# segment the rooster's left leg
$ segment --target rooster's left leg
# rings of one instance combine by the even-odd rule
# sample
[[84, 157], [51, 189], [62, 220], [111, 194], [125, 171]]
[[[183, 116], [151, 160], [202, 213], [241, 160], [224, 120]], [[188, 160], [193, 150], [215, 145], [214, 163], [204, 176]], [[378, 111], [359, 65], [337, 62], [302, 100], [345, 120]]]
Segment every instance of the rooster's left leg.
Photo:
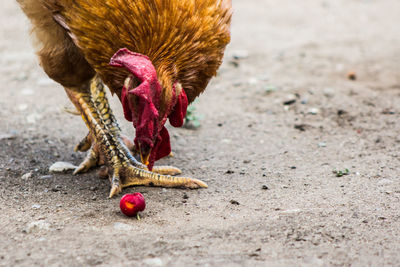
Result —
[[[95, 138], [90, 131], [75, 147], [73, 151], [88, 152], [84, 160], [78, 167], [74, 172], [74, 174], [85, 172], [89, 170], [93, 167], [100, 166], [104, 164], [105, 162], [96, 144]], [[177, 175], [182, 173], [181, 169], [171, 166], [154, 166], [152, 171], [156, 173], [168, 175]], [[118, 131], [117, 134], [123, 142], [128, 150], [134, 155], [139, 155], [139, 152], [136, 148], [134, 144], [129, 138]], [[138, 167], [148, 170], [147, 166], [143, 164]], [[172, 151], [168, 157], [174, 157], [174, 153]], [[111, 117], [113, 120], [115, 119], [111, 112], [110, 108]], [[115, 124], [118, 125], [116, 121], [115, 120]], [[73, 112], [67, 111], [71, 113]]]
[[[148, 170], [147, 166], [136, 161], [136, 159], [131, 156], [130, 152], [137, 154], [137, 152], [133, 143], [128, 137], [122, 134], [118, 124], [109, 106], [107, 99], [106, 99], [103, 85], [100, 80], [96, 79], [92, 81], [91, 94], [94, 104], [97, 109], [103, 111], [101, 115], [107, 115], [106, 128], [111, 130], [113, 137], [119, 140], [118, 145], [121, 141], [123, 145], [119, 145], [119, 149], [128, 155], [131, 163], [141, 169]], [[90, 132], [75, 146], [74, 151], [84, 152], [88, 151], [87, 155], [83, 161], [74, 172], [74, 174], [85, 172], [94, 167], [105, 164], [104, 154], [101, 152], [94, 135]], [[180, 169], [170, 166], [154, 166], [151, 172], [167, 175], [177, 175], [182, 173]]]
[[[76, 168], [73, 174], [76, 174], [86, 172], [92, 168], [103, 165], [106, 161], [103, 154], [102, 154], [96, 141], [94, 135], [90, 132], [75, 146], [74, 151], [87, 152], [86, 156], [82, 163]], [[181, 169], [171, 166], [154, 166], [151, 171], [159, 174], [170, 175], [177, 175], [182, 173]], [[128, 150], [127, 152], [129, 153], [129, 151], [135, 154], [138, 154], [132, 141], [131, 141], [125, 136], [118, 132], [116, 134], [120, 139]], [[140, 169], [148, 170], [147, 166], [138, 162], [134, 158], [130, 163], [137, 165]], [[170, 156], [173, 156], [172, 151]]]
[[[121, 140], [119, 133], [119, 128], [110, 110], [101, 82], [98, 78], [94, 78], [92, 82], [90, 92], [78, 92], [70, 89], [66, 89], [68, 95], [80, 112], [86, 124], [93, 135], [98, 146], [98, 151], [103, 157], [108, 165], [113, 168], [113, 174], [111, 178], [111, 186], [110, 197], [120, 192], [123, 187], [134, 185], [145, 185], [167, 187], [180, 187], [193, 188], [208, 187], [205, 183], [196, 179], [181, 177], [175, 177], [147, 171], [145, 166], [137, 161], [130, 153], [128, 149]], [[160, 172], [167, 171], [161, 168]]]

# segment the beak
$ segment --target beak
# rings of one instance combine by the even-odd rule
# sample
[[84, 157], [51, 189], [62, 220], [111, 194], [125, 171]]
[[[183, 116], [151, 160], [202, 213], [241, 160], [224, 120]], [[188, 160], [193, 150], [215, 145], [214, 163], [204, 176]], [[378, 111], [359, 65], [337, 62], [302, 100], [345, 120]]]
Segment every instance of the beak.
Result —
[[147, 166], [149, 165], [149, 157], [151, 153], [151, 148], [149, 148], [146, 146], [140, 145], [140, 142], [139, 145], [139, 149], [141, 160], [141, 162]]

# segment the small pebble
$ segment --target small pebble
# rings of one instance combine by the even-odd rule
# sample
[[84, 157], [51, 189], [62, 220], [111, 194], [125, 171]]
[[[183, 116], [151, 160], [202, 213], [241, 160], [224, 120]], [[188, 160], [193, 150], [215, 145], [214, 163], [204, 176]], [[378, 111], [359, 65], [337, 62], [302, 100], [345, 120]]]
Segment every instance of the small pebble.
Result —
[[295, 123], [294, 128], [301, 131], [306, 131], [306, 130], [308, 127], [308, 125], [306, 124], [296, 124]]
[[239, 67], [239, 62], [235, 59], [230, 61], [229, 60], [229, 64], [236, 68]]
[[246, 50], [236, 50], [232, 52], [232, 55], [234, 59], [244, 59], [248, 57], [249, 56], [249, 52]]
[[45, 176], [40, 176], [39, 179], [50, 179], [54, 177], [51, 175], [43, 175]]
[[253, 85], [253, 86], [257, 84], [258, 83], [258, 79], [254, 77], [251, 77], [248, 81], [249, 85]]
[[299, 213], [303, 211], [300, 209], [287, 209], [289, 210], [285, 210], [281, 211], [281, 213], [286, 214], [290, 214]]
[[297, 100], [297, 98], [295, 94], [288, 94], [283, 100], [282, 104], [285, 105], [285, 106], [294, 104]]
[[324, 96], [330, 98], [334, 96], [334, 91], [335, 93], [334, 89], [330, 88], [324, 88], [323, 90], [323, 94], [326, 95]]
[[27, 180], [31, 178], [32, 176], [32, 172], [27, 172], [29, 173], [24, 173], [26, 174], [22, 175], [21, 179], [23, 180]]
[[4, 133], [0, 133], [0, 140], [8, 140], [15, 139], [16, 137], [16, 135], [14, 134]]
[[326, 147], [326, 143], [322, 142], [320, 142], [319, 144], [318, 142], [318, 147]]
[[41, 230], [49, 230], [50, 226], [51, 225], [47, 222], [43, 220], [38, 220], [40, 221], [35, 221], [28, 223], [23, 232], [28, 233], [30, 233]]
[[61, 190], [62, 188], [62, 186], [60, 185], [55, 185], [52, 189], [53, 192], [57, 192]]
[[68, 162], [63, 162], [59, 161], [61, 162], [56, 162], [49, 167], [49, 171], [54, 173], [59, 172], [65, 172], [69, 171], [74, 170], [78, 167]]
[[238, 201], [234, 200], [230, 200], [230, 203], [234, 205], [240, 205], [240, 203]]
[[277, 87], [273, 86], [269, 85], [271, 86], [267, 86], [264, 90], [265, 93], [268, 94], [269, 94], [278, 90]]
[[119, 222], [115, 222], [117, 223], [114, 223], [113, 227], [115, 228], [113, 229], [124, 231], [129, 231], [133, 229], [133, 227], [131, 225]]
[[287, 105], [285, 106], [290, 105], [291, 105], [295, 103], [296, 101], [296, 99], [289, 99], [291, 100], [287, 100], [283, 102], [283, 105]]
[[157, 258], [148, 258], [143, 260], [142, 259], [142, 263], [146, 265], [144, 266], [152, 266], [156, 267], [160, 266], [164, 266], [164, 264], [162, 260], [163, 259]]
[[392, 115], [396, 113], [394, 110], [391, 110], [387, 108], [385, 108], [382, 112], [382, 114], [387, 115]]
[[314, 115], [317, 115], [319, 113], [319, 109], [317, 108], [309, 108], [307, 113]]
[[353, 80], [353, 81], [357, 79], [357, 76], [355, 72], [354, 71], [350, 71], [347, 73], [347, 77], [349, 80]]

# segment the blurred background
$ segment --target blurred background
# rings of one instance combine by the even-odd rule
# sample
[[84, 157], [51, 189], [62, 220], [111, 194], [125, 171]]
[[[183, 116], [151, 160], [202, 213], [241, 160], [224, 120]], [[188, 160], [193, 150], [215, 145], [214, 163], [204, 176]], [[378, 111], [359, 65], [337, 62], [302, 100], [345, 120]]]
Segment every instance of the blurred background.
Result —
[[[231, 43], [226, 51], [224, 62], [217, 76], [194, 105], [196, 129], [170, 129], [174, 157], [161, 160], [159, 164], [179, 164], [186, 175], [202, 179], [209, 184], [210, 189], [195, 191], [153, 188], [128, 188], [125, 192], [142, 191], [149, 203], [140, 223], [121, 217], [118, 208], [119, 198], [107, 199], [109, 183], [96, 177], [96, 172], [77, 176], [49, 173], [48, 168], [54, 161], [66, 161], [77, 165], [85, 156], [73, 152], [73, 146], [88, 132], [81, 119], [63, 111], [64, 107], [72, 107], [61, 87], [46, 76], [38, 64], [29, 35], [29, 23], [14, 0], [3, 1], [0, 11], [0, 208], [0, 265], [10, 266], [38, 264], [97, 265], [123, 265], [178, 266], [207, 265], [240, 266], [347, 265], [368, 266], [399, 265], [400, 151], [400, 0], [301, 0], [233, 0], [234, 11]], [[114, 109], [126, 134], [133, 137], [132, 126], [122, 118], [120, 101], [113, 97]]]

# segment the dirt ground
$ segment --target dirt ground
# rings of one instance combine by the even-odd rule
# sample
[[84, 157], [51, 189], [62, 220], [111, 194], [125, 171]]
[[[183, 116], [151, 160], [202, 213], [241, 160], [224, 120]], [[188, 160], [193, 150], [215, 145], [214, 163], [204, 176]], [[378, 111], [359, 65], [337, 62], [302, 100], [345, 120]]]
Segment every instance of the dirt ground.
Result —
[[[185, 175], [201, 179], [208, 183], [209, 189], [191, 190], [140, 187], [124, 189], [123, 193], [142, 192], [148, 203], [140, 221], [123, 216], [119, 210], [119, 197], [108, 198], [109, 182], [98, 178], [95, 171], [81, 175], [48, 173], [49, 166], [58, 160], [79, 164], [85, 154], [73, 152], [73, 147], [87, 132], [80, 118], [64, 112], [62, 108], [70, 105], [61, 87], [47, 78], [38, 65], [29, 38], [29, 23], [13, 0], [6, 0], [0, 10], [0, 179], [0, 266], [74, 266], [101, 265], [124, 266], [367, 266], [400, 266], [400, 29], [399, 24], [400, 2], [396, 0], [302, 0], [261, 0], [233, 1], [235, 11], [232, 30], [232, 40], [219, 73], [196, 103], [197, 113], [202, 116], [200, 130], [170, 129], [172, 145], [176, 157], [161, 160], [159, 164], [170, 164], [181, 168]], [[121, 117], [121, 105], [113, 98], [113, 105], [125, 133], [134, 136], [133, 128]], [[332, 172], [336, 170], [350, 170], [348, 175], [338, 177]], [[347, 79], [348, 71], [355, 71], [356, 80]]]

